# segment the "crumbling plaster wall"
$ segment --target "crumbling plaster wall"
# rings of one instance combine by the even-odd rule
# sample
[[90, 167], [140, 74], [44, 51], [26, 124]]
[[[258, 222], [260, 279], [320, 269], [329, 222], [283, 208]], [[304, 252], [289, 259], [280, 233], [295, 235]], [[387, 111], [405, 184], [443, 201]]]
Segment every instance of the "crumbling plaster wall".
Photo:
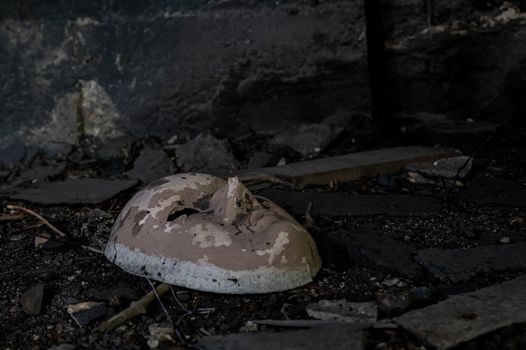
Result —
[[215, 129], [218, 134], [233, 134], [252, 130], [265, 131], [285, 126], [287, 122], [320, 120], [339, 109], [367, 109], [369, 99], [364, 30], [364, 16], [360, 0], [319, 2], [315, 1], [162, 1], [27, 1], [0, 3], [0, 100], [0, 138], [13, 134], [29, 143], [61, 148], [62, 144], [75, 143], [84, 135], [106, 139], [128, 134], [137, 137], [153, 135], [166, 139], [177, 133], [195, 133], [204, 129]]

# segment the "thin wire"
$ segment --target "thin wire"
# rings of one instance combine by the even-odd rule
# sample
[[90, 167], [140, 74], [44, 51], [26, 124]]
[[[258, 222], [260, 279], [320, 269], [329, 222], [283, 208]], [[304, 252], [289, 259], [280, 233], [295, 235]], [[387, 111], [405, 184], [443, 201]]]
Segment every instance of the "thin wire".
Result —
[[172, 289], [172, 285], [169, 285], [170, 287], [171, 292], [177, 304], [187, 313], [191, 312], [190, 310], [186, 308], [178, 298], [173, 288]]
[[156, 290], [156, 288], [148, 277], [146, 275], [144, 276], [150, 285], [154, 292], [168, 320], [172, 326], [173, 328], [174, 324], [168, 312]]

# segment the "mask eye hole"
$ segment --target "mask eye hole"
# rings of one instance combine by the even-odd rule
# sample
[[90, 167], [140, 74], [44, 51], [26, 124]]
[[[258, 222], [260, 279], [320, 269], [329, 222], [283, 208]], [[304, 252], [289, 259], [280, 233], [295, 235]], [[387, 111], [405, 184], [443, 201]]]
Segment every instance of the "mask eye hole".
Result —
[[169, 215], [167, 220], [168, 222], [176, 220], [178, 218], [183, 215], [190, 216], [192, 215], [200, 212], [199, 210], [192, 208], [183, 208], [183, 209], [175, 211]]

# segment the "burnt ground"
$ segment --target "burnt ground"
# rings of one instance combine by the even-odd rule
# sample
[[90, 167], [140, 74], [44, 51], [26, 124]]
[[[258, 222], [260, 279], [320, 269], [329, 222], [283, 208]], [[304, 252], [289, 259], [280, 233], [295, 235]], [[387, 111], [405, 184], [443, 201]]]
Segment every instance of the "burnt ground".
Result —
[[[415, 260], [418, 251], [427, 248], [448, 249], [511, 245], [526, 241], [526, 215], [523, 198], [508, 202], [500, 197], [492, 202], [491, 195], [483, 201], [467, 194], [480, 176], [514, 181], [523, 185], [526, 180], [526, 147], [523, 132], [496, 138], [477, 153], [472, 171], [459, 187], [445, 184], [419, 185], [410, 183], [401, 175], [364, 180], [352, 183], [337, 184], [331, 188], [307, 188], [306, 192], [356, 193], [368, 195], [405, 194], [435, 198], [441, 203], [438, 212], [424, 215], [352, 215], [332, 217], [324, 215], [313, 215], [317, 228], [310, 230], [318, 244], [324, 267], [311, 284], [291, 291], [266, 295], [242, 296], [220, 295], [175, 288], [179, 302], [189, 309], [212, 308], [210, 314], [183, 317], [184, 311], [171, 295], [164, 296], [162, 300], [172, 318], [179, 321], [180, 329], [190, 342], [204, 336], [239, 332], [247, 321], [261, 319], [306, 319], [305, 305], [320, 300], [379, 301], [379, 318], [385, 319], [399, 315], [409, 310], [438, 302], [450, 295], [471, 291], [519, 276], [526, 270], [519, 266], [495, 271], [490, 267], [463, 280], [439, 279]], [[108, 261], [103, 255], [81, 248], [77, 243], [103, 249], [116, 216], [136, 189], [132, 189], [114, 198], [95, 205], [48, 206], [17, 202], [30, 207], [71, 236], [70, 244], [50, 249], [35, 248], [33, 236], [49, 233], [49, 229], [32, 216], [25, 216], [23, 220], [0, 222], [0, 347], [14, 349], [43, 349], [63, 344], [62, 348], [117, 349], [148, 348], [149, 324], [166, 322], [165, 313], [156, 301], [150, 306], [147, 313], [106, 334], [93, 331], [103, 320], [127, 307], [133, 301], [152, 289], [145, 279], [130, 275]], [[526, 324], [519, 324], [487, 334], [459, 347], [463, 349], [526, 349]], [[423, 341], [398, 328], [369, 328], [366, 349], [425, 349]], [[66, 306], [82, 301], [102, 301], [107, 307], [106, 314], [81, 329], [66, 312]], [[19, 301], [23, 293], [39, 283], [44, 283], [44, 298], [40, 315], [33, 316], [24, 312]], [[70, 174], [94, 173], [95, 163], [76, 161], [74, 165], [68, 159]], [[161, 344], [161, 348], [184, 348], [180, 338], [174, 336], [176, 343]], [[400, 250], [400, 260], [388, 248], [398, 244], [406, 246], [407, 250]], [[0, 208], [14, 201], [2, 199]], [[411, 268], [401, 263], [409, 256]], [[259, 326], [259, 330], [276, 330], [272, 327]], [[345, 238], [357, 233], [358, 240]], [[300, 222], [304, 222], [303, 215], [295, 215]], [[382, 254], [380, 246], [388, 250]]]

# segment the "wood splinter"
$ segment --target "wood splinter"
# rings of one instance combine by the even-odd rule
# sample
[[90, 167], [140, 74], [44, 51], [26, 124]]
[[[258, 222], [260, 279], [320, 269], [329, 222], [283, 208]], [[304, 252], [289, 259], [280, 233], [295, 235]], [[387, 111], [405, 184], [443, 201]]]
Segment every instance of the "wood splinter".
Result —
[[105, 321], [101, 325], [94, 330], [96, 331], [103, 332], [107, 332], [118, 327], [129, 320], [139, 315], [144, 314], [148, 311], [146, 309], [156, 298], [156, 293], [160, 296], [164, 295], [170, 290], [170, 286], [168, 284], [162, 283], [153, 290], [149, 292], [144, 296], [136, 302], [132, 302], [129, 307]]

